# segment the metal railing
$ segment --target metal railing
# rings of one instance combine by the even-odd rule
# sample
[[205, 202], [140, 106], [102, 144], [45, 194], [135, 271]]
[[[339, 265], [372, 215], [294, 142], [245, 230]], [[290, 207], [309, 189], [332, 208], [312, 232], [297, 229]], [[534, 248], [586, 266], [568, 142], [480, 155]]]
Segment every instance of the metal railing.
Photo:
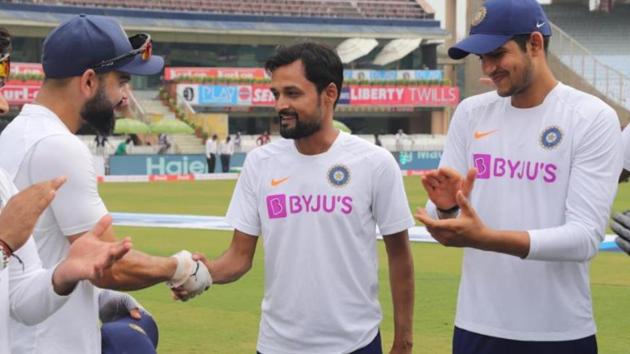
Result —
[[129, 103], [128, 107], [133, 119], [134, 118], [137, 119], [146, 123], [148, 123], [146, 117], [145, 111], [139, 103], [134, 94], [132, 90], [128, 90], [128, 95]]
[[630, 110], [630, 78], [619, 71], [605, 64], [583, 46], [556, 25], [551, 24], [553, 35], [549, 48], [550, 52], [558, 57], [560, 61], [581, 77], [602, 94], [623, 107]]

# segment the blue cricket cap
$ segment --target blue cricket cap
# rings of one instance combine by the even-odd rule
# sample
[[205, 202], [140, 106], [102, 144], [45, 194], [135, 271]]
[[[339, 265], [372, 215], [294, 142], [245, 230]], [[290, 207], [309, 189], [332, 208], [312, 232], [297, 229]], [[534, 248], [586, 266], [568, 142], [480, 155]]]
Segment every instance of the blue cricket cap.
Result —
[[[47, 78], [59, 79], [83, 75], [86, 70], [106, 60], [112, 59], [130, 52], [133, 48], [126, 33], [118, 22], [111, 18], [106, 17], [81, 14], [62, 23], [47, 35], [43, 45], [42, 66]], [[98, 72], [110, 71], [114, 70], [137, 75], [152, 75], [160, 73], [164, 66], [164, 59], [159, 56], [152, 56], [147, 60], [143, 60], [140, 54], [117, 62]]]
[[158, 330], [157, 325], [151, 315], [143, 311], [140, 320], [136, 320], [128, 316], [123, 317], [117, 320], [105, 323], [101, 326], [102, 348], [102, 354], [156, 354], [156, 350], [158, 343]]
[[479, 10], [472, 22], [469, 36], [448, 49], [448, 55], [453, 59], [462, 59], [471, 53], [479, 55], [490, 53], [503, 45], [514, 36], [539, 32], [544, 36], [551, 36], [551, 26], [541, 6], [537, 0], [487, 0]]

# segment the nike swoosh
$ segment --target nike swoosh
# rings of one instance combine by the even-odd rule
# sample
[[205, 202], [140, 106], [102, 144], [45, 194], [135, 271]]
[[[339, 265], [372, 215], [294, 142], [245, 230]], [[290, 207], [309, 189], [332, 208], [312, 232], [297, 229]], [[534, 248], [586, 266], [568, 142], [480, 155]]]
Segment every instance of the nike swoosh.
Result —
[[543, 23], [536, 23], [536, 27], [539, 28], [540, 28], [545, 25], [545, 22], [541, 22]]
[[498, 129], [493, 130], [484, 132], [480, 131], [476, 131], [474, 134], [474, 138], [478, 140], [483, 138], [494, 133], [498, 131]]
[[272, 179], [271, 182], [271, 186], [274, 187], [275, 187], [285, 182], [290, 178], [288, 177], [284, 177], [286, 178], [276, 179]]

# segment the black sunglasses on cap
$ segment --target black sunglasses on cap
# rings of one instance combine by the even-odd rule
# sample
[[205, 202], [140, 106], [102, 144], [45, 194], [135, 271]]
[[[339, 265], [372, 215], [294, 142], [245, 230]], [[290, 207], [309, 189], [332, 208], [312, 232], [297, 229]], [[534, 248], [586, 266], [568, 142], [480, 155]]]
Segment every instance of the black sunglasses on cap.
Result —
[[114, 58], [108, 59], [101, 62], [91, 67], [96, 70], [105, 68], [114, 65], [118, 62], [140, 54], [142, 55], [142, 60], [146, 61], [150, 59], [152, 54], [152, 44], [151, 35], [144, 33], [142, 33], [129, 37], [129, 40], [133, 49], [127, 53], [121, 55]]

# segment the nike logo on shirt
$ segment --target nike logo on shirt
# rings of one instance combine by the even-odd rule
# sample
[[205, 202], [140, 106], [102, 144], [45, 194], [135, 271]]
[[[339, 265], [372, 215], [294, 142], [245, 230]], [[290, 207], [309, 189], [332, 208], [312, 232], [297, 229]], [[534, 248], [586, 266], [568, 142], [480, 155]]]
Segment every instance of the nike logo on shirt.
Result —
[[286, 178], [276, 179], [272, 179], [271, 182], [271, 186], [274, 187], [275, 187], [285, 182], [290, 178], [288, 177], [284, 177]]
[[498, 131], [498, 129], [494, 129], [496, 130], [484, 131], [486, 132], [480, 131], [475, 131], [474, 135], [474, 139], [479, 140]]

